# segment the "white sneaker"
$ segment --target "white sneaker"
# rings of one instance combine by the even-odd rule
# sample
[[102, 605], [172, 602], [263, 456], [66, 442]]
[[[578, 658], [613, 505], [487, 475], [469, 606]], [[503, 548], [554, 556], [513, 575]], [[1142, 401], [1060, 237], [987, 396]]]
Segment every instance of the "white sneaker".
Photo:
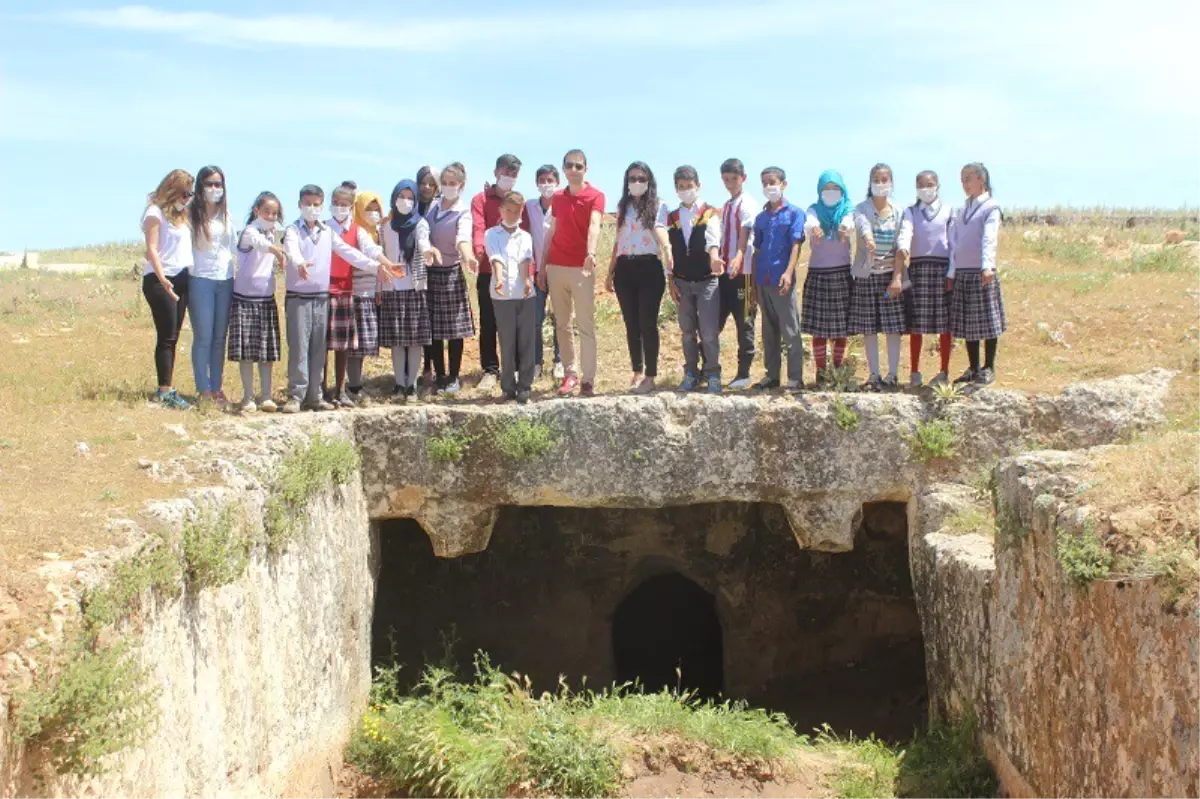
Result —
[[804, 390], [803, 382], [799, 380], [788, 380], [784, 386], [785, 390], [792, 392], [798, 392]]
[[278, 410], [276, 403], [269, 398], [260, 398], [257, 404], [259, 411], [272, 413]]
[[289, 399], [282, 408], [281, 412], [285, 414], [295, 414], [301, 412], [301, 403], [296, 398], [289, 398]]
[[930, 381], [930, 386], [935, 387], [949, 383], [949, 377], [947, 372], [939, 372], [937, 376]]
[[914, 388], [920, 388], [923, 384], [923, 374], [919, 371], [911, 372], [910, 381], [910, 386]]
[[555, 379], [560, 381], [565, 379], [565, 368], [562, 362], [556, 362], [553, 367], [553, 376]]
[[744, 390], [750, 388], [751, 384], [751, 380], [748, 376], [743, 378], [738, 378], [732, 381], [728, 384], [727, 388], [731, 390]]
[[244, 413], [254, 413], [258, 410], [255, 400], [252, 398], [246, 398], [237, 405], [237, 411]]
[[496, 375], [489, 372], [484, 374], [477, 385], [477, 390], [483, 393], [490, 393], [494, 391], [498, 382]]

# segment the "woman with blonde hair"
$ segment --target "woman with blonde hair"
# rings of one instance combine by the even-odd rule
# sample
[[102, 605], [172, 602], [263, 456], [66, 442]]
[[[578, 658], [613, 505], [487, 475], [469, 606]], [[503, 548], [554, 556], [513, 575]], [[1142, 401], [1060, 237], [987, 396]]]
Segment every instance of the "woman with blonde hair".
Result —
[[176, 169], [167, 174], [148, 198], [141, 222], [146, 247], [142, 286], [143, 294], [150, 308], [156, 329], [155, 361], [158, 387], [154, 399], [170, 408], [183, 410], [191, 407], [172, 386], [176, 347], [187, 309], [189, 268], [193, 265], [192, 237], [188, 217], [188, 205], [194, 194], [193, 176], [184, 169]]

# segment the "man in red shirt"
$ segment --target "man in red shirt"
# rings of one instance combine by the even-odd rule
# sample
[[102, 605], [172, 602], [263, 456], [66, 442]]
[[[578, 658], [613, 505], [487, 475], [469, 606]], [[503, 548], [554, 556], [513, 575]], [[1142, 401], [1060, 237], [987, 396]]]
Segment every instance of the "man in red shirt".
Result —
[[[515, 155], [505, 154], [497, 158], [494, 173], [496, 184], [485, 184], [483, 191], [474, 196], [471, 202], [473, 229], [473, 251], [480, 268], [476, 278], [476, 289], [480, 313], [480, 332], [479, 345], [482, 376], [477, 388], [482, 392], [491, 392], [496, 388], [500, 365], [497, 347], [497, 329], [490, 291], [492, 272], [490, 261], [485, 250], [485, 235], [487, 230], [501, 223], [501, 199], [512, 190], [517, 180], [522, 163]], [[529, 231], [528, 219], [523, 209], [520, 228]]]
[[[597, 367], [594, 296], [596, 260], [595, 254], [601, 222], [605, 208], [605, 195], [586, 181], [587, 161], [583, 151], [576, 149], [567, 152], [563, 160], [563, 170], [568, 182], [567, 188], [556, 193], [552, 200], [552, 219], [545, 241], [545, 264], [539, 267], [538, 284], [544, 290], [548, 289], [555, 314], [556, 328], [565, 375], [558, 390], [559, 396], [569, 396], [578, 385], [581, 396], [593, 396]], [[576, 358], [572, 327], [572, 310], [579, 331], [582, 362], [582, 382], [580, 382], [580, 365]]]

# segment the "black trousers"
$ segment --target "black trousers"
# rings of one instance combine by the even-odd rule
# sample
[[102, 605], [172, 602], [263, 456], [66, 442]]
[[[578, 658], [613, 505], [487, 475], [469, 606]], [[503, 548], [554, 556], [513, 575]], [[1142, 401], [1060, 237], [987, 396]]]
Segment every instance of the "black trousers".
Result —
[[480, 313], [480, 333], [479, 340], [480, 362], [481, 368], [484, 373], [499, 374], [500, 366], [498, 351], [498, 337], [496, 320], [490, 292], [492, 274], [481, 274], [476, 275], [476, 288]]
[[171, 298], [155, 274], [144, 275], [142, 283], [142, 291], [151, 311], [157, 334], [154, 355], [158, 386], [172, 386], [176, 347], [186, 314], [188, 295], [188, 271], [185, 269], [175, 276], [167, 278], [177, 296], [177, 301]]
[[[430, 358], [432, 366], [439, 381], [445, 381], [447, 377], [446, 362], [443, 340], [434, 340], [431, 345], [426, 346], [426, 354]], [[464, 346], [464, 341], [460, 339], [455, 339], [447, 342], [449, 354], [449, 371], [448, 380], [453, 381], [459, 379]]]
[[655, 255], [621, 256], [616, 260], [613, 283], [625, 325], [627, 342], [632, 369], [649, 377], [656, 377], [660, 344], [658, 317], [662, 297], [666, 287], [666, 281], [661, 260]]
[[750, 368], [756, 354], [755, 333], [755, 322], [757, 311], [757, 304], [748, 297], [749, 288], [746, 275], [740, 274], [734, 278], [722, 274], [719, 279], [720, 315], [719, 330], [723, 331], [729, 316], [733, 317], [738, 343], [738, 357], [737, 378], [748, 377]]

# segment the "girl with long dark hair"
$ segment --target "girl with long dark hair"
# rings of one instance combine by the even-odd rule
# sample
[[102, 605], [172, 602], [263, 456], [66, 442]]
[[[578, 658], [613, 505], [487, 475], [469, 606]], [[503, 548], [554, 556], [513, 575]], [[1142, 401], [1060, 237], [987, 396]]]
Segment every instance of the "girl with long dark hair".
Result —
[[188, 305], [193, 333], [191, 359], [198, 395], [202, 401], [212, 401], [223, 407], [230, 405], [222, 389], [225, 349], [233, 289], [234, 251], [237, 239], [232, 218], [228, 212], [225, 175], [218, 166], [210, 165], [200, 169], [196, 178], [199, 194], [190, 205], [189, 214], [192, 242], [193, 264], [189, 278]]

